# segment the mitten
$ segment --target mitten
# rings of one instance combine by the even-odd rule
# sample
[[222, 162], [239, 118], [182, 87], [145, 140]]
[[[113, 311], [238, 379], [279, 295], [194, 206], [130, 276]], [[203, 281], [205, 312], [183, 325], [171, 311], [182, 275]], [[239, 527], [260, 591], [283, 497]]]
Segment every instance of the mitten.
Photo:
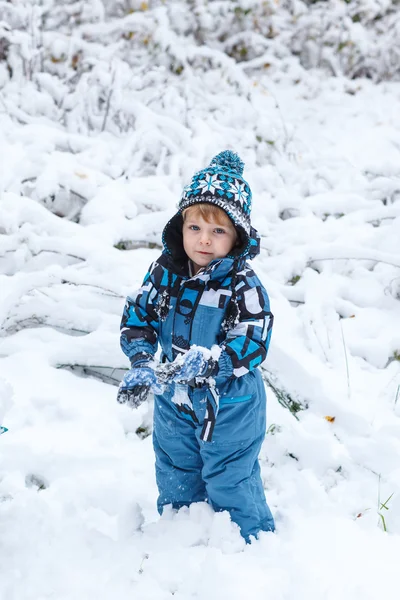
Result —
[[168, 384], [173, 382], [186, 383], [190, 384], [195, 378], [206, 378], [212, 376], [217, 371], [217, 363], [212, 357], [206, 358], [202, 349], [193, 346], [185, 355], [180, 355], [171, 363], [164, 363], [157, 366], [155, 370], [157, 381], [161, 384]]
[[130, 369], [124, 376], [119, 388], [117, 396], [117, 401], [122, 404], [126, 403], [133, 408], [140, 406], [146, 399], [151, 388], [156, 393], [161, 393], [162, 389], [158, 382], [154, 370], [146, 364], [146, 366], [136, 366]]
[[147, 398], [148, 394], [150, 390], [150, 386], [142, 385], [138, 385], [131, 389], [127, 389], [120, 387], [117, 394], [117, 401], [121, 404], [126, 404], [132, 408], [136, 408], [140, 406]]

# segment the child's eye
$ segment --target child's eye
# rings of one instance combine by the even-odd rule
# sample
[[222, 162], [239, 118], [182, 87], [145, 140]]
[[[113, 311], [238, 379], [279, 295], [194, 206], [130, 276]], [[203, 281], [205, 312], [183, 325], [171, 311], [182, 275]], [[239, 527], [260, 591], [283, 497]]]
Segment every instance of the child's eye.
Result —
[[200, 229], [197, 225], [190, 225], [189, 228], [190, 230], [197, 231]]
[[226, 231], [221, 228], [216, 228], [215, 231], [218, 234], [224, 234], [225, 232]]

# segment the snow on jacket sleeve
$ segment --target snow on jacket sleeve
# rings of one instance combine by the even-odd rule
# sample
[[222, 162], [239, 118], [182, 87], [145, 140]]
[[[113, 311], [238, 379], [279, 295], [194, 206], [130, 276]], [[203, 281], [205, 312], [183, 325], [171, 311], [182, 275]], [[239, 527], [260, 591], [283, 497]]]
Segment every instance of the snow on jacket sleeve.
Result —
[[154, 355], [157, 349], [159, 325], [159, 319], [156, 310], [158, 295], [158, 290], [155, 283], [154, 275], [154, 271], [157, 266], [156, 260], [151, 265], [144, 279], [142, 286], [130, 296], [127, 297], [122, 317], [120, 329], [120, 342], [122, 350], [129, 358], [132, 366]]
[[268, 294], [253, 271], [247, 267], [245, 272], [239, 273], [238, 282], [236, 287], [239, 312], [239, 321], [235, 327], [228, 332], [227, 337], [221, 345], [222, 351], [218, 362], [219, 370], [216, 379], [217, 383], [227, 378], [240, 377], [259, 366], [266, 358], [271, 337], [273, 322], [273, 316], [270, 310]]

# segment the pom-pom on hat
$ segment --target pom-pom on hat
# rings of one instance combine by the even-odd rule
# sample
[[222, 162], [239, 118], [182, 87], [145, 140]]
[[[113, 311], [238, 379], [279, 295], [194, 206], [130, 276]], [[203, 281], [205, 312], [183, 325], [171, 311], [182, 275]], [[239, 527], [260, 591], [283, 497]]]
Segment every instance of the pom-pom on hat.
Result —
[[214, 157], [208, 167], [196, 173], [189, 184], [184, 189], [179, 205], [179, 212], [195, 204], [202, 203], [210, 203], [216, 205], [226, 212], [236, 226], [241, 227], [249, 237], [251, 228], [250, 218], [252, 194], [248, 184], [243, 178], [244, 163], [236, 153], [229, 150], [225, 150]]

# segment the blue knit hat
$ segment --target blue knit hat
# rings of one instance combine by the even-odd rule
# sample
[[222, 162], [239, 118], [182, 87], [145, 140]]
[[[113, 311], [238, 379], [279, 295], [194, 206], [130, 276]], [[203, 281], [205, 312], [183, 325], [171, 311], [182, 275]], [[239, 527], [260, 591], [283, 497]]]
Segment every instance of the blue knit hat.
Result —
[[252, 195], [249, 185], [243, 178], [244, 163], [236, 153], [229, 150], [225, 150], [214, 157], [208, 167], [196, 173], [193, 177], [190, 184], [185, 187], [178, 207], [180, 214], [184, 209], [199, 203], [208, 203], [216, 205], [226, 212], [236, 226], [242, 228], [249, 237], [251, 229], [250, 218]]

